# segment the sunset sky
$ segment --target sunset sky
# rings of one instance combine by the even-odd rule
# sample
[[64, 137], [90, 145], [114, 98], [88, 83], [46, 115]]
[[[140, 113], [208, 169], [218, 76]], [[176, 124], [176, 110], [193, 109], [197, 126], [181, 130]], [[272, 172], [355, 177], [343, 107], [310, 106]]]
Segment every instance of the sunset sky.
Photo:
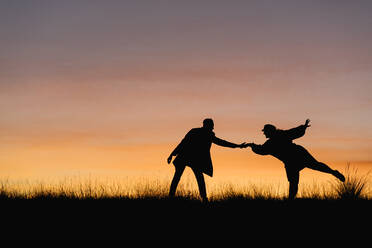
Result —
[[[261, 131], [264, 124], [271, 123], [282, 129], [288, 129], [304, 123], [307, 118], [312, 120], [305, 136], [295, 141], [305, 147], [319, 160], [341, 171], [348, 162], [362, 171], [372, 170], [372, 1], [353, 0], [283, 1], [234, 1], [204, 0], [172, 1], [79, 1], [62, 1], [46, 0], [22, 1], [2, 0], [0, 7], [0, 178], [43, 178], [87, 174], [100, 176], [129, 175], [162, 176], [173, 172], [173, 168], [165, 163], [168, 156], [190, 128], [201, 126], [203, 118], [214, 118], [216, 136], [235, 143], [248, 142], [262, 143], [266, 141]], [[216, 179], [231, 176], [249, 180], [253, 178], [286, 180], [282, 163], [273, 158], [256, 155], [249, 149], [241, 150], [213, 146], [211, 150]], [[303, 171], [303, 175], [316, 178], [324, 176], [308, 169]]]

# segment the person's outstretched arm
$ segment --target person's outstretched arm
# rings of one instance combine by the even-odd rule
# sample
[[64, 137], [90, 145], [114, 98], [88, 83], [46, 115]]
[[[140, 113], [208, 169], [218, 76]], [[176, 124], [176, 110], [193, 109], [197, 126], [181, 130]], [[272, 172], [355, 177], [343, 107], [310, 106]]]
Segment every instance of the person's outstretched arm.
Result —
[[253, 152], [260, 155], [266, 155], [270, 154], [270, 152], [269, 147], [267, 143], [265, 143], [262, 145], [258, 145], [254, 143], [248, 143], [247, 146], [251, 147]]
[[214, 144], [225, 147], [236, 148], [246, 148], [247, 146], [246, 142], [239, 144], [232, 143], [216, 137], [214, 137], [212, 141]]
[[304, 125], [301, 125], [295, 128], [294, 128], [287, 130], [284, 131], [285, 134], [287, 138], [291, 140], [296, 139], [302, 137], [304, 135], [307, 128], [308, 127], [310, 127], [309, 123], [310, 121], [311, 120], [307, 119]]

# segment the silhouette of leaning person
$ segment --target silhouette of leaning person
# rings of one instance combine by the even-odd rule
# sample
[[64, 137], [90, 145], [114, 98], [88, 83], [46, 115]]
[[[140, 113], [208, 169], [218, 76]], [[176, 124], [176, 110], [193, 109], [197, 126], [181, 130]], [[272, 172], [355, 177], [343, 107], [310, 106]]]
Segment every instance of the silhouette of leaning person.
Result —
[[268, 139], [263, 145], [259, 145], [252, 143], [246, 145], [251, 147], [253, 152], [262, 155], [271, 155], [282, 161], [284, 163], [288, 181], [289, 181], [289, 192], [288, 199], [294, 199], [298, 190], [299, 176], [299, 172], [306, 167], [315, 170], [331, 174], [343, 182], [345, 181], [345, 178], [339, 171], [331, 169], [328, 165], [318, 161], [303, 147], [294, 143], [293, 140], [301, 137], [305, 134], [305, 130], [310, 127], [309, 122], [311, 121], [307, 118], [305, 124], [288, 130], [282, 130], [276, 129], [276, 127], [270, 124], [266, 124], [262, 130], [264, 134]]
[[208, 118], [203, 121], [203, 127], [199, 128], [194, 128], [189, 131], [177, 147], [173, 151], [167, 159], [168, 165], [172, 161], [172, 157], [176, 156], [173, 162], [175, 169], [175, 173], [171, 183], [169, 194], [170, 197], [174, 197], [176, 190], [178, 184], [186, 166], [190, 166], [197, 180], [200, 195], [203, 201], [208, 201], [203, 173], [213, 177], [213, 167], [210, 152], [210, 150], [212, 143], [225, 147], [236, 148], [243, 148], [247, 147], [246, 143], [238, 144], [231, 143], [216, 137], [213, 131], [214, 127], [214, 123], [213, 120]]

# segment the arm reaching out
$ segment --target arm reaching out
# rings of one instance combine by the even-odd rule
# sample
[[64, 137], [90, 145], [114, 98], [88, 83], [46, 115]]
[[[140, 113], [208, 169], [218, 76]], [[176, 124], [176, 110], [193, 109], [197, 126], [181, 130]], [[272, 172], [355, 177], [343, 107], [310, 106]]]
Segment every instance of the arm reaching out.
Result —
[[282, 131], [285, 136], [289, 139], [292, 140], [302, 137], [305, 133], [306, 129], [312, 125], [309, 125], [310, 120], [308, 118], [305, 122], [305, 124], [291, 129]]
[[270, 154], [270, 152], [268, 148], [268, 145], [266, 143], [262, 145], [258, 145], [254, 143], [249, 143], [246, 145], [251, 147], [253, 152], [260, 155], [266, 155]]
[[232, 143], [216, 137], [214, 137], [212, 141], [214, 143], [220, 146], [234, 148], [246, 148], [247, 146], [248, 145], [244, 142], [240, 144], [238, 144]]

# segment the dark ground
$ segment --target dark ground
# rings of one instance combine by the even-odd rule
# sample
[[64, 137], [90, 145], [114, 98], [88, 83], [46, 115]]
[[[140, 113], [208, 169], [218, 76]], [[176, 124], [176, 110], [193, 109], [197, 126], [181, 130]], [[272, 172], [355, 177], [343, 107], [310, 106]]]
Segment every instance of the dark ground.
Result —
[[154, 220], [164, 222], [172, 222], [179, 218], [185, 221], [201, 218], [212, 221], [217, 220], [237, 223], [246, 221], [258, 223], [262, 220], [269, 221], [297, 221], [302, 220], [311, 222], [320, 221], [324, 223], [328, 221], [341, 222], [350, 222], [370, 219], [372, 215], [372, 200], [330, 200], [298, 199], [291, 201], [281, 199], [271, 200], [246, 199], [242, 198], [217, 201], [204, 203], [196, 199], [175, 198], [177, 199], [157, 198], [127, 199], [123, 198], [105, 199], [72, 199], [58, 198], [42, 199], [12, 199], [0, 200], [0, 205], [6, 215], [22, 219], [30, 218], [48, 221], [54, 219], [58, 221], [68, 221], [96, 219], [98, 221], [111, 220], [140, 221], [145, 222]]
[[[158, 244], [178, 245], [210, 243], [228, 242], [229, 246], [243, 246], [242, 242], [260, 242], [267, 245], [274, 241], [276, 245], [296, 244], [300, 241], [307, 244], [319, 240], [328, 240], [334, 243], [342, 244], [354, 239], [353, 243], [370, 240], [370, 228], [372, 224], [372, 200], [329, 200], [297, 199], [293, 201], [281, 200], [234, 199], [219, 201], [214, 201], [207, 204], [194, 200], [180, 198], [172, 200], [166, 198], [122, 199], [66, 199], [6, 199], [0, 201], [3, 219], [2, 226], [6, 228], [3, 237], [7, 237], [6, 232], [22, 233], [24, 238], [31, 234], [31, 240], [38, 240], [45, 241], [45, 236], [62, 243], [73, 239], [84, 243], [86, 248], [87, 243], [96, 244], [94, 240], [101, 240], [121, 242], [124, 247], [130, 242]], [[112, 247], [106, 243], [105, 247]]]

